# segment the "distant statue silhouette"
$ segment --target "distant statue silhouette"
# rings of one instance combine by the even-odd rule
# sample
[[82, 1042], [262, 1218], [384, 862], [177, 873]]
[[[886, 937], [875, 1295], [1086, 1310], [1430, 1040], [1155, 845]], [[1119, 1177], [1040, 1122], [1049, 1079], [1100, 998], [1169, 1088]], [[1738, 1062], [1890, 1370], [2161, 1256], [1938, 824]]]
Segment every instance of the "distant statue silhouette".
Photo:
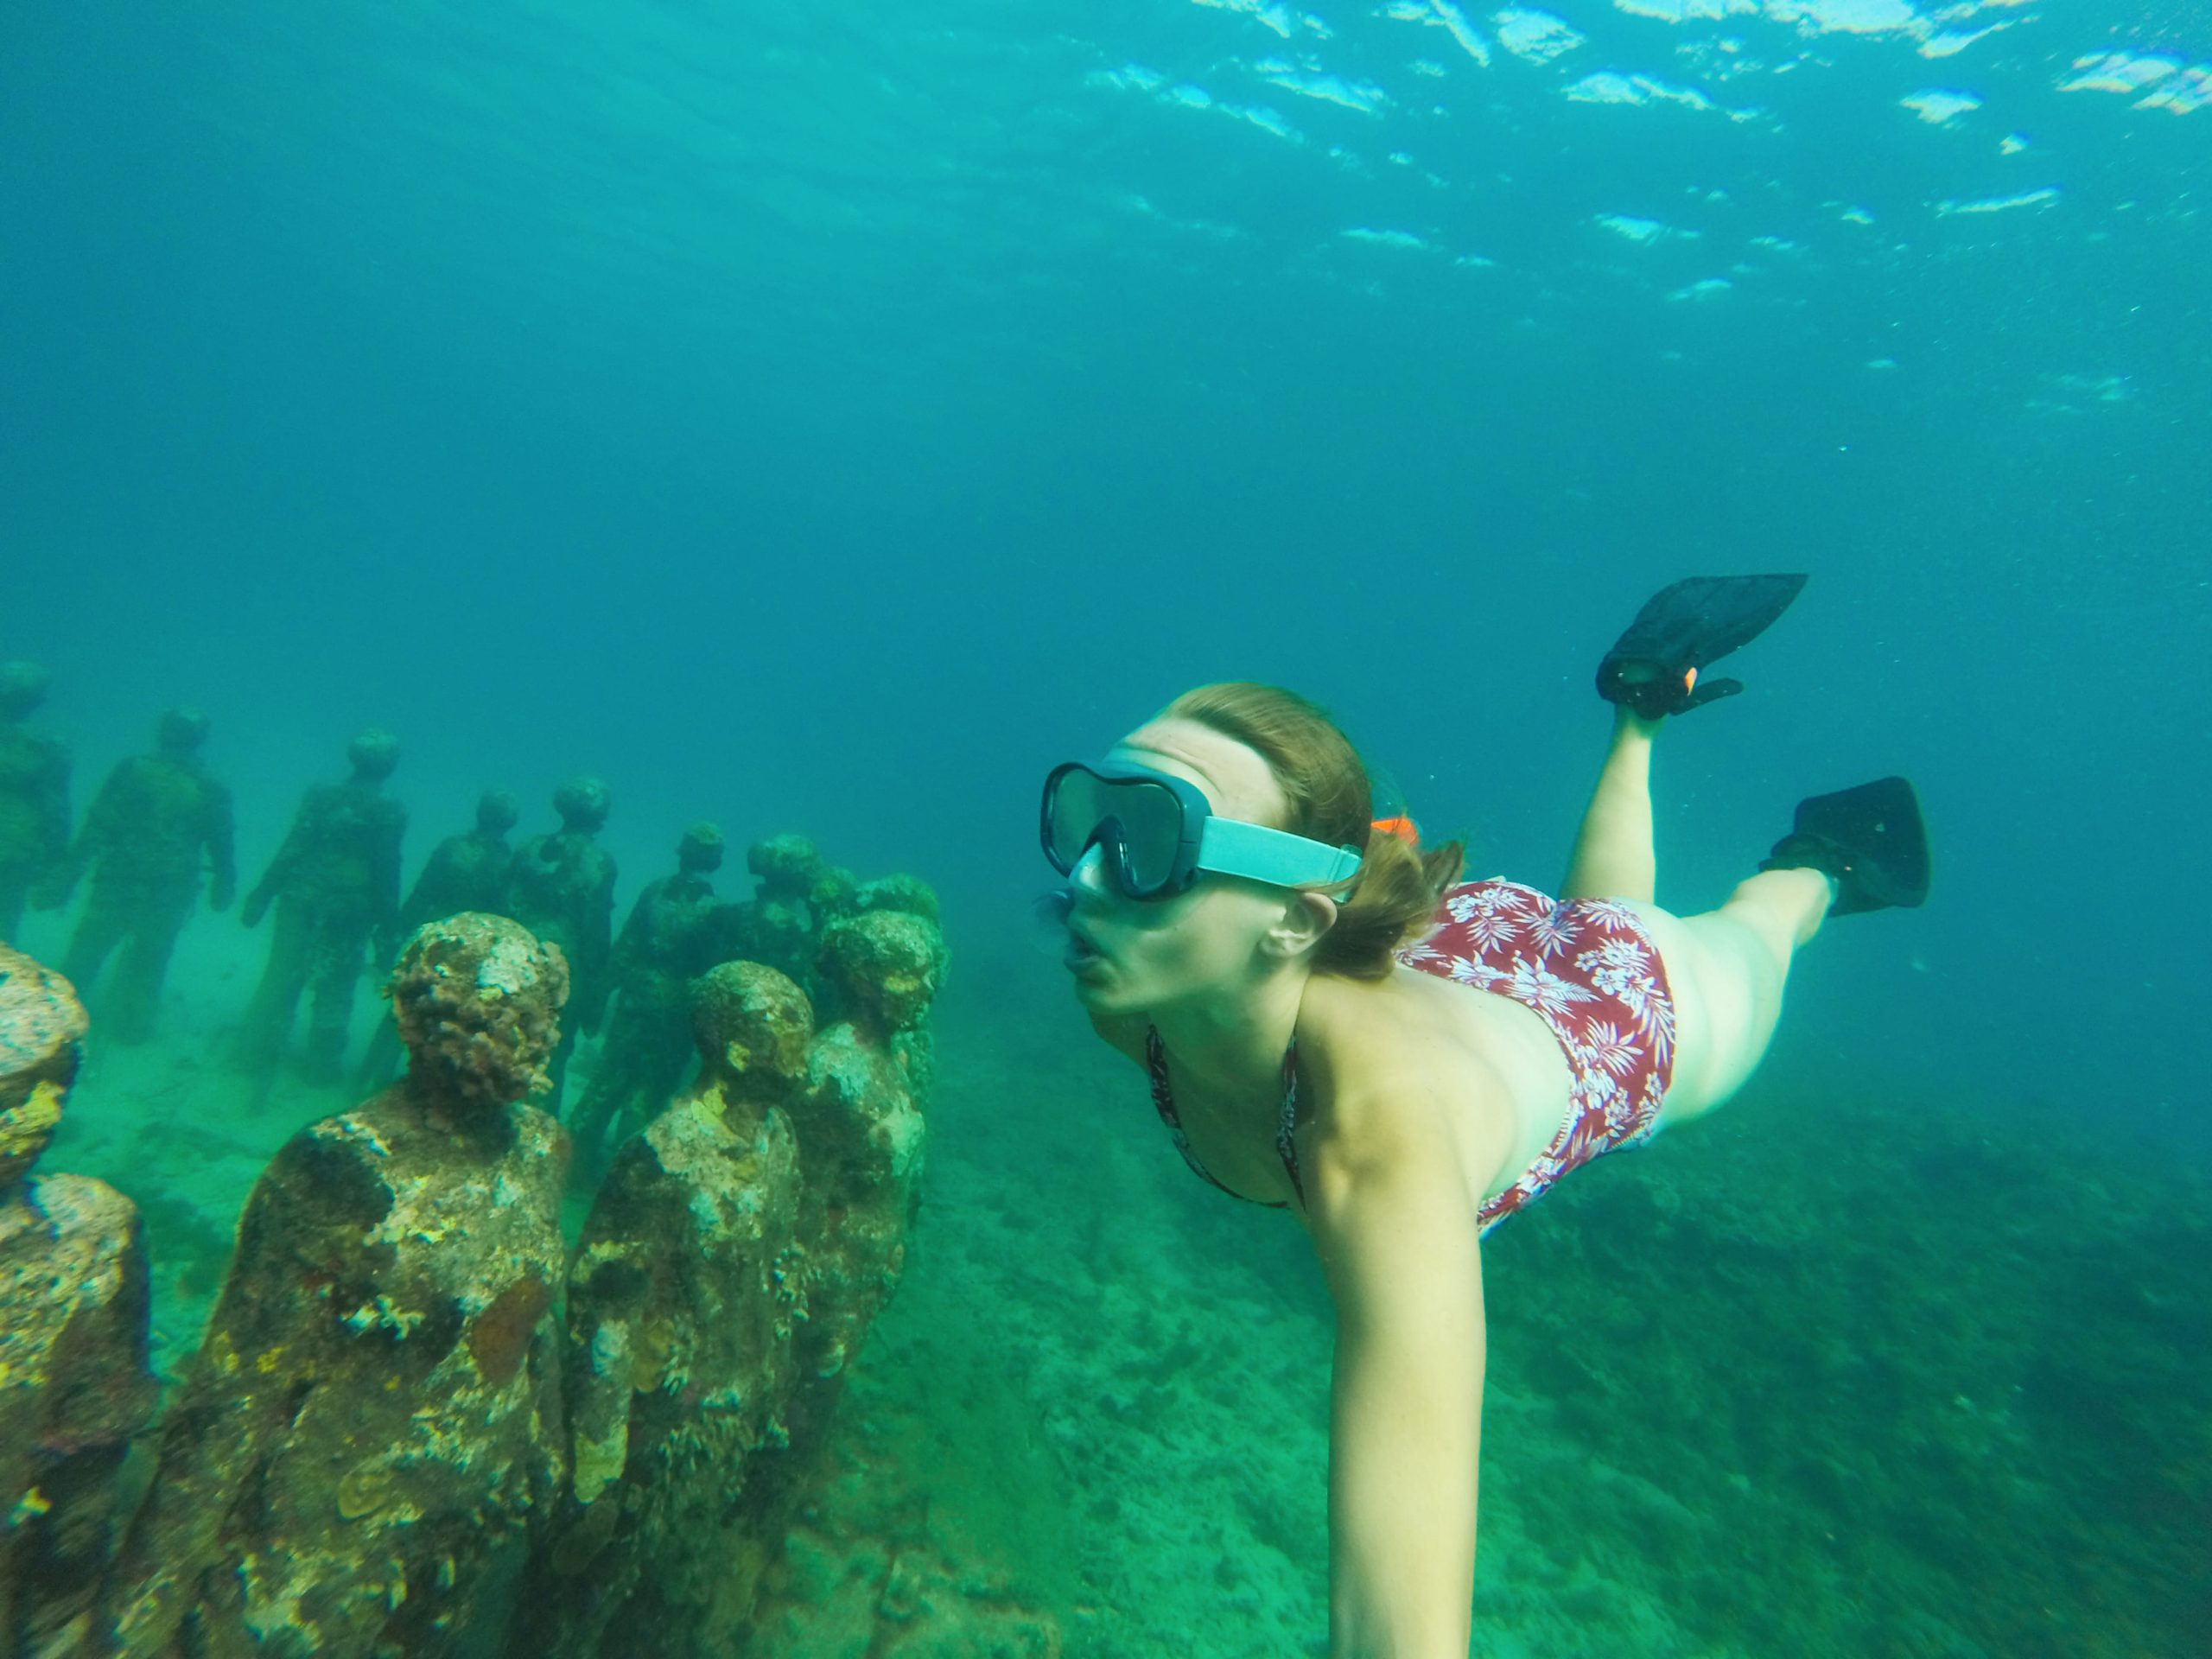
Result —
[[603, 1141], [658, 1114], [682, 1083], [694, 1049], [690, 1021], [691, 982], [716, 963], [715, 895], [710, 878], [723, 862], [724, 840], [715, 825], [700, 823], [686, 831], [677, 845], [677, 870], [647, 885], [637, 899], [611, 954], [612, 1011], [601, 1056], [573, 1122], [580, 1172], [594, 1176], [604, 1162]]
[[288, 1039], [302, 991], [312, 986], [313, 1000], [301, 1070], [313, 1082], [336, 1079], [354, 989], [372, 938], [389, 937], [396, 924], [405, 809], [381, 787], [398, 761], [398, 741], [388, 732], [372, 729], [356, 737], [347, 749], [353, 774], [342, 783], [315, 786], [303, 797], [284, 842], [262, 880], [245, 899], [240, 918], [251, 928], [275, 903], [277, 925], [263, 977], [247, 1014], [240, 1039], [240, 1058], [267, 1078], [272, 1072]]
[[[397, 933], [403, 937], [428, 923], [465, 912], [499, 914], [505, 901], [505, 887], [513, 853], [505, 837], [519, 817], [519, 804], [510, 791], [492, 789], [479, 798], [474, 830], [449, 836], [438, 843], [397, 912]], [[388, 1015], [378, 1024], [361, 1065], [361, 1085], [372, 1088], [391, 1081], [398, 1071], [403, 1050], [395, 1020]], [[381, 964], [388, 964], [396, 954], [397, 940], [380, 937], [376, 944]]]
[[557, 1115], [569, 1059], [578, 1033], [596, 1034], [604, 1014], [608, 992], [616, 863], [595, 839], [609, 811], [610, 798], [605, 784], [593, 777], [572, 779], [557, 789], [552, 802], [563, 824], [560, 830], [528, 838], [515, 853], [500, 912], [514, 918], [541, 939], [559, 945], [570, 967], [573, 989], [558, 1047], [547, 1064], [550, 1085], [543, 1104]]
[[[231, 795], [199, 758], [209, 728], [208, 718], [198, 709], [175, 709], [159, 721], [155, 752], [124, 759], [108, 774], [54, 879], [34, 895], [42, 908], [60, 907], [89, 870], [92, 891], [63, 965], [63, 974], [95, 1007], [107, 1034], [124, 1043], [143, 1042], [151, 1034], [161, 990], [177, 937], [188, 919], [206, 873], [211, 907], [219, 912], [230, 906], [235, 888]], [[119, 945], [123, 950], [106, 996], [94, 999], [92, 991], [105, 963]]]

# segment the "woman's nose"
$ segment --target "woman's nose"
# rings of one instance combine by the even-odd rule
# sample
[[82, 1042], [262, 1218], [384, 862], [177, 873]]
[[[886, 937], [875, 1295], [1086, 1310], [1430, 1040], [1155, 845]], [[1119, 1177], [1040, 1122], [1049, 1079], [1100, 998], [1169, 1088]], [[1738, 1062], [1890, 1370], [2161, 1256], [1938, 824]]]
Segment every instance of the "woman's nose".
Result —
[[1084, 854], [1069, 873], [1067, 879], [1071, 887], [1090, 897], [1106, 897], [1113, 892], [1113, 887], [1107, 873], [1104, 851], [1101, 844], [1094, 842]]

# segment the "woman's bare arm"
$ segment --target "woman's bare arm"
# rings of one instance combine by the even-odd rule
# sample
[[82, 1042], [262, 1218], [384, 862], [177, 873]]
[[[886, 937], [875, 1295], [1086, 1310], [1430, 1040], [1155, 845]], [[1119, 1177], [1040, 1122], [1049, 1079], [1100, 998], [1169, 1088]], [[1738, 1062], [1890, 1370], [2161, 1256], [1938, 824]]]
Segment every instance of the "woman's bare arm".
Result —
[[[1476, 1530], [1480, 1407], [1485, 1353], [1478, 1229], [1465, 1178], [1442, 1126], [1443, 1103], [1402, 1092], [1389, 1099], [1337, 1100], [1332, 1116], [1356, 1134], [1329, 1134], [1317, 1150], [1308, 1221], [1337, 1308], [1330, 1487], [1332, 1655], [1338, 1659], [1464, 1659], [1468, 1651]], [[1408, 1077], [1395, 1086], [1421, 1091], [1422, 1081]]]

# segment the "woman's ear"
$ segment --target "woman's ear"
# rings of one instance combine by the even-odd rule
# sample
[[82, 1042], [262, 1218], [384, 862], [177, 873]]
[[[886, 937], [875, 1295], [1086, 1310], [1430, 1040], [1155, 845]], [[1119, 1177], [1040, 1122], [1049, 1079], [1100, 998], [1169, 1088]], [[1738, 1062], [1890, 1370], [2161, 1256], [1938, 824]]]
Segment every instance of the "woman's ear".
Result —
[[1335, 899], [1325, 893], [1315, 892], [1295, 892], [1290, 895], [1280, 921], [1268, 931], [1268, 942], [1274, 952], [1286, 959], [1312, 950], [1335, 924], [1339, 906]]

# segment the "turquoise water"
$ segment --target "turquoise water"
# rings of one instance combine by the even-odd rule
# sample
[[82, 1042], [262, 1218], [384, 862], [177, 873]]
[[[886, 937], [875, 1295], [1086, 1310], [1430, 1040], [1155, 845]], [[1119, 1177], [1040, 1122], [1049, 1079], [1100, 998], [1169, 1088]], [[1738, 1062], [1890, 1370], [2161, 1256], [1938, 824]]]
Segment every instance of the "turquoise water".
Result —
[[[1932, 1548], [1990, 1513], [1993, 1461], [2049, 1490], [2018, 1514], [2025, 1574], [2066, 1611], [2050, 1651], [2174, 1652], [2202, 1609], [2165, 1552], [2206, 1522], [2208, 1408], [2178, 1363], [2205, 1328], [2144, 1262], [2204, 1260], [2201, 970], [2212, 524], [2212, 24], [2190, 8], [1837, 0], [1638, 0], [1536, 10], [1241, 3], [134, 7], [25, 0], [0, 16], [0, 654], [45, 663], [79, 803], [173, 701], [207, 709], [251, 883], [299, 796], [372, 721], [400, 734], [410, 870], [491, 784], [517, 790], [533, 831], [560, 777], [606, 776], [625, 906], [688, 821], [715, 817], [735, 844], [796, 828], [859, 870], [912, 869], [942, 891], [957, 961], [931, 1193], [886, 1351], [990, 1379], [966, 1439], [877, 1373], [880, 1482], [1013, 1492], [1066, 1527], [979, 1522], [963, 1548], [1018, 1578], [1071, 1652], [1282, 1652], [1319, 1634], [1326, 1328], [1297, 1240], [1187, 1182], [1023, 941], [1037, 777], [1199, 680], [1267, 677], [1319, 697], [1399, 780], [1423, 825], [1468, 835], [1478, 869], [1555, 880], [1605, 729], [1590, 668], [1643, 594], [1679, 574], [1808, 569], [1800, 605], [1740, 662], [1750, 694], [1669, 733], [1658, 770], [1662, 902], [1709, 904], [1781, 832], [1795, 798], [1893, 770], [1915, 778], [1938, 838], [1931, 906], [1834, 929], [1805, 964], [1770, 1075], [1707, 1140], [1605, 1169], [1501, 1235], [1498, 1273], [1599, 1284], [1609, 1253], [1679, 1255], [1687, 1282], [1725, 1248], [1607, 1211], [1642, 1188], [1741, 1246], [1744, 1331], [1775, 1320], [1821, 1186], [1932, 1147], [1850, 1243], [1859, 1363], [1822, 1385], [1899, 1404], [1844, 1412], [1818, 1390], [1727, 1394], [1747, 1441], [1840, 1436], [1839, 1466], [1922, 1471], [1883, 1501], [1716, 1459], [1694, 1389], [1635, 1443], [1679, 1446], [1680, 1559], [1847, 1511], [1869, 1545], [1821, 1594], [1781, 1544], [1721, 1588], [1658, 1554], [1621, 1420], [1510, 1313], [1492, 1427], [1478, 1629], [1541, 1651], [1775, 1652], [1796, 1607], [1809, 1651], [2030, 1653], [1980, 1555]], [[162, 1045], [92, 1058], [73, 1166], [118, 1179], [209, 1268], [257, 1159], [329, 1098], [302, 1090], [251, 1111], [196, 1067], [243, 1007], [263, 938], [204, 914], [183, 938]], [[2024, 1210], [2110, 1271], [2103, 1348], [2142, 1357], [2114, 1378], [2048, 1383], [2052, 1281], [1958, 1272]], [[1715, 1365], [1655, 1292], [1650, 1322], [1609, 1334], [1670, 1377]], [[1941, 1414], [1949, 1363], [2023, 1389], [2018, 1415]], [[982, 1287], [1002, 1313], [952, 1353], [925, 1314]], [[1914, 1346], [1968, 1294], [1992, 1323], [1970, 1358]], [[1055, 1219], [1128, 1209], [1129, 1248], [1067, 1251]], [[1266, 1385], [1183, 1329], [1243, 1320]], [[1814, 1339], [1761, 1375], [1829, 1376]], [[2006, 1173], [1959, 1179], [1960, 1148], [1987, 1141]], [[35, 915], [21, 943], [56, 959], [67, 924]], [[2063, 1402], [2119, 1394], [2103, 1429]], [[982, 1447], [1029, 1447], [987, 1482]], [[2041, 1529], [2063, 1497], [2095, 1524]], [[2065, 1425], [2103, 1458], [2058, 1458]]]

